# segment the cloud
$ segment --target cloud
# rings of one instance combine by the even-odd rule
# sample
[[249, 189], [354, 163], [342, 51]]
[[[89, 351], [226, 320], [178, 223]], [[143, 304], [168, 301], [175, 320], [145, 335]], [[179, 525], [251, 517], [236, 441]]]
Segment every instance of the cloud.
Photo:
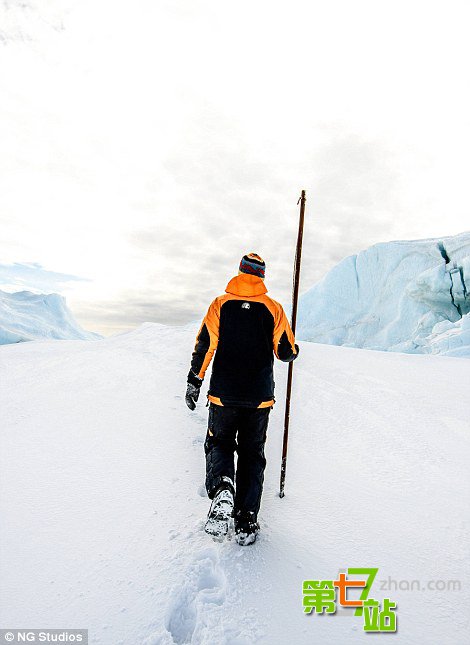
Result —
[[331, 125], [323, 133], [323, 142], [311, 159], [311, 165], [315, 190], [311, 197], [309, 206], [313, 215], [312, 225], [316, 230], [315, 252], [306, 257], [307, 269], [317, 280], [326, 268], [330, 268], [345, 257], [378, 242], [393, 239], [395, 222], [403, 216], [403, 178], [399, 168], [399, 157], [393, 147], [387, 142], [377, 138], [366, 138], [350, 130]]
[[[82, 323], [104, 333], [149, 320], [177, 323], [199, 318], [237, 270], [240, 257], [249, 250], [260, 253], [267, 262], [267, 284], [271, 295], [285, 305], [289, 304], [298, 219], [297, 199], [302, 188], [308, 192], [300, 291], [306, 290], [342, 258], [380, 241], [454, 234], [467, 227], [469, 197], [467, 189], [470, 91], [465, 79], [469, 45], [463, 12], [449, 13], [430, 7], [422, 30], [422, 11], [403, 2], [385, 17], [379, 3], [327, 3], [295, 0], [288, 6], [242, 0], [235, 13], [228, 4], [199, 0], [189, 3], [138, 1], [135, 9], [129, 3], [53, 0], [44, 15], [45, 30], [39, 29], [37, 16], [44, 16], [37, 2], [11, 6], [9, 26], [17, 33], [14, 20], [33, 41], [14, 38], [2, 49], [7, 63], [1, 67], [0, 156], [0, 252], [3, 263], [33, 258], [42, 266], [57, 266], [65, 273], [39, 280], [40, 271], [16, 274], [13, 287], [33, 284], [40, 290], [65, 290], [67, 301]], [[80, 274], [93, 281], [78, 282]]]
[[144, 293], [128, 294], [118, 299], [95, 303], [81, 302], [73, 307], [74, 314], [82, 326], [91, 330], [106, 334], [117, 333], [131, 329], [145, 322], [153, 322], [171, 325], [178, 325], [199, 320], [201, 312], [196, 304], [190, 300], [172, 302], [165, 299], [157, 299], [150, 293], [147, 300]]
[[128, 240], [138, 254], [144, 255], [165, 269], [152, 270], [148, 265], [148, 284], [155, 285], [151, 296], [177, 315], [178, 303], [171, 294], [182, 294], [181, 305], [184, 311], [184, 299], [189, 298], [193, 304], [192, 311], [203, 312], [211, 298], [223, 291], [229, 278], [237, 272], [239, 259], [245, 252], [259, 252], [267, 262], [267, 286], [272, 288], [273, 296], [288, 304], [291, 296], [292, 273], [298, 222], [297, 198], [301, 188], [307, 187], [307, 202], [302, 271], [302, 290], [306, 290], [341, 259], [391, 235], [395, 219], [402, 209], [399, 198], [401, 177], [398, 171], [395, 152], [379, 139], [365, 138], [338, 124], [324, 125], [317, 136], [318, 144], [314, 153], [307, 148], [301, 152], [306, 157], [300, 166], [309, 168], [305, 184], [299, 184], [296, 177], [301, 176], [297, 162], [281, 164], [278, 158], [271, 159], [250, 149], [244, 140], [243, 132], [236, 132], [233, 123], [228, 133], [218, 132], [218, 126], [205, 124], [204, 118], [197, 114], [193, 125], [182, 133], [185, 145], [176, 140], [174, 151], [164, 164], [179, 187], [174, 196], [171, 215], [161, 218], [158, 225], [136, 230], [129, 234]]
[[29, 290], [45, 292], [50, 292], [61, 291], [68, 283], [86, 281], [86, 279], [77, 276], [64, 273], [56, 272], [45, 269], [38, 263], [14, 263], [12, 264], [0, 264], [0, 284], [1, 288], [9, 290]]

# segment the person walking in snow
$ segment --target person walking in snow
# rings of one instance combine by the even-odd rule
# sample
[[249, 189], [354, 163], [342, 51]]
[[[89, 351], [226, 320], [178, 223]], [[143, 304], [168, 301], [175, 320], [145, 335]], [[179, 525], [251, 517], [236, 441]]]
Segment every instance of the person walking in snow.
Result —
[[[235, 534], [238, 544], [247, 545], [255, 542], [259, 528], [257, 517], [261, 500], [266, 462], [264, 452], [269, 414], [275, 401], [273, 371], [274, 353], [280, 361], [291, 362], [298, 356], [299, 349], [282, 306], [268, 296], [264, 282], [265, 274], [265, 263], [259, 255], [251, 253], [241, 259], [238, 275], [228, 282], [225, 294], [218, 297], [212, 302], [198, 332], [189, 372], [185, 400], [191, 410], [195, 409], [206, 371], [214, 355], [210, 385], [208, 393], [209, 407], [208, 429], [204, 446], [206, 459], [206, 490], [212, 502], [205, 527], [206, 532], [220, 540], [227, 534], [230, 517], [234, 517]], [[238, 454], [236, 475], [234, 464], [234, 451]]]

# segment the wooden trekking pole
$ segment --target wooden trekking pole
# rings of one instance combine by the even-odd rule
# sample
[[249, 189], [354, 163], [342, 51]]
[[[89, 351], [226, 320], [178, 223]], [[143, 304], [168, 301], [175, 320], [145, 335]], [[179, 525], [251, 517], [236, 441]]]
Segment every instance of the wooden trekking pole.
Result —
[[[305, 190], [302, 190], [301, 195], [297, 203], [300, 203], [300, 213], [296, 252], [295, 261], [293, 283], [292, 314], [291, 325], [292, 330], [295, 335], [300, 274], [302, 245], [306, 196]], [[294, 362], [289, 362], [285, 411], [283, 444], [280, 481], [280, 497], [283, 499], [284, 495], [288, 441], [288, 437], [290, 414], [290, 407]]]

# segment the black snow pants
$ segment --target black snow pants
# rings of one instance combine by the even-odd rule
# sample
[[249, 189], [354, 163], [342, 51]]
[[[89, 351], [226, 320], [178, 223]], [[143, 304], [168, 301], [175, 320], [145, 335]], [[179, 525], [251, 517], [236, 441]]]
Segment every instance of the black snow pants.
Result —
[[[209, 498], [213, 497], [224, 476], [230, 477], [236, 484], [235, 503], [235, 510], [240, 510], [244, 512], [251, 511], [257, 515], [260, 506], [266, 462], [264, 452], [269, 416], [271, 408], [254, 408], [221, 406], [211, 403], [209, 409], [209, 418], [207, 436], [204, 444], [206, 459], [206, 488]], [[237, 467], [235, 478], [234, 455], [235, 450], [238, 456]]]

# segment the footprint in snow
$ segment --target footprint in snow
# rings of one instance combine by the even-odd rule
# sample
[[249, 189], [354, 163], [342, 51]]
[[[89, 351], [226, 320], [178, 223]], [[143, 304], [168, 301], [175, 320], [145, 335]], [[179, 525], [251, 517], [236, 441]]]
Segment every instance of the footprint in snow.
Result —
[[223, 626], [223, 618], [221, 614], [226, 598], [226, 581], [225, 576], [220, 566], [218, 554], [214, 548], [206, 548], [192, 557], [183, 578], [179, 583], [172, 596], [168, 605], [164, 629], [146, 639], [145, 645], [181, 645], [193, 643], [204, 643], [225, 642], [226, 633]]
[[208, 497], [205, 484], [203, 483], [201, 484], [200, 484], [197, 490], [199, 496], [206, 498]]

